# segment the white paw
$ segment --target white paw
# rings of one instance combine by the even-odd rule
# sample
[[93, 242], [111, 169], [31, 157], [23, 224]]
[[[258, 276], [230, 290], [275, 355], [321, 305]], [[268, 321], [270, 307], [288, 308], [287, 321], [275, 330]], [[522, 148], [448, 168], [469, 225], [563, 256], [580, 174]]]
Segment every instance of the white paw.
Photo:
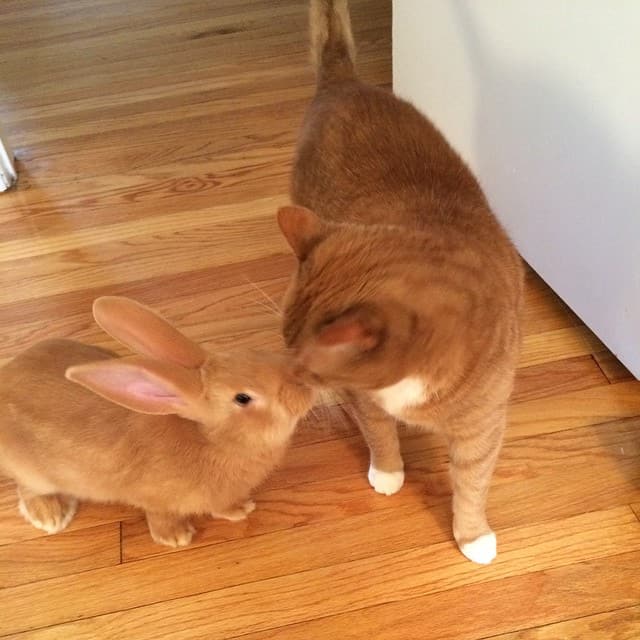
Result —
[[248, 515], [253, 512], [256, 508], [256, 503], [252, 500], [247, 500], [241, 507], [244, 512]]
[[66, 509], [63, 513], [58, 509], [55, 513], [51, 513], [47, 519], [35, 517], [28, 511], [24, 501], [20, 498], [18, 504], [19, 511], [22, 516], [37, 529], [44, 531], [48, 534], [55, 534], [65, 529], [71, 521], [76, 513], [78, 504], [77, 500], [70, 498], [66, 498]]
[[497, 554], [496, 534], [492, 532], [483, 535], [472, 541], [458, 546], [461, 552], [471, 561], [480, 564], [490, 564], [495, 558]]
[[190, 544], [196, 529], [189, 521], [182, 526], [164, 536], [158, 535], [151, 531], [150, 532], [153, 539], [156, 543], [175, 548], [186, 546]]
[[404, 470], [389, 472], [387, 472], [376, 469], [373, 465], [371, 465], [368, 472], [368, 481], [377, 493], [383, 494], [388, 496], [393, 494], [400, 490], [404, 482]]
[[255, 502], [252, 500], [247, 500], [247, 501], [236, 507], [220, 513], [211, 513], [212, 517], [224, 519], [234, 522], [238, 522], [246, 519], [248, 515], [255, 510], [256, 506]]

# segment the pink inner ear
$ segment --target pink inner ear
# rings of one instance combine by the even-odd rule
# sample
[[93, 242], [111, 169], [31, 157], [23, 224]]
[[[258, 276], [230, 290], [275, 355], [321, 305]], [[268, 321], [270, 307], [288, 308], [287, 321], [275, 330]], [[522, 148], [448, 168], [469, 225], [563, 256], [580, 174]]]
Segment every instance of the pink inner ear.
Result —
[[69, 368], [66, 375], [69, 379], [82, 385], [111, 401], [136, 411], [153, 414], [168, 414], [175, 413], [177, 408], [186, 406], [186, 401], [179, 389], [169, 381], [165, 381], [161, 376], [157, 377], [143, 367], [115, 360], [102, 363], [93, 363]]
[[318, 337], [319, 344], [326, 346], [334, 346], [352, 344], [364, 349], [369, 349], [376, 345], [376, 336], [358, 320], [353, 319], [349, 320], [343, 320], [339, 319], [321, 330]]
[[126, 392], [133, 396], [143, 399], [156, 400], [165, 400], [170, 401], [176, 404], [184, 404], [180, 397], [163, 386], [159, 384], [155, 384], [153, 381], [144, 379], [135, 379], [125, 384]]

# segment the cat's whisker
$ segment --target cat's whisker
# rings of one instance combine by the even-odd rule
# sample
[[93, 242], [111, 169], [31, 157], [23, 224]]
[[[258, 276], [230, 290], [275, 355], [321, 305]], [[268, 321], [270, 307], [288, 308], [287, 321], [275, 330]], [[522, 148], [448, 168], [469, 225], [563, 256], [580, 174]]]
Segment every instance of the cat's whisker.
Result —
[[263, 289], [254, 282], [247, 277], [246, 276], [246, 281], [257, 291], [264, 297], [267, 302], [266, 303], [262, 303], [264, 307], [271, 311], [273, 314], [280, 318], [282, 317], [282, 310], [273, 298], [266, 293]]
[[254, 300], [253, 302], [258, 305], [265, 310], [269, 312], [269, 315], [275, 316], [279, 318], [280, 316], [281, 318], [281, 313], [275, 311], [272, 307], [261, 300]]

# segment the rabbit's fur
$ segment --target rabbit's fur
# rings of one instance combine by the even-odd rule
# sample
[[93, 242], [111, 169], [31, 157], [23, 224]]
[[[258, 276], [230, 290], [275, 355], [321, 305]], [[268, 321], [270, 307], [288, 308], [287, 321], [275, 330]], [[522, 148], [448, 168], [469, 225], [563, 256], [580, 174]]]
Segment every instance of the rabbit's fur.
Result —
[[17, 481], [20, 512], [35, 526], [51, 533], [64, 529], [75, 513], [76, 499], [124, 503], [144, 509], [154, 541], [173, 546], [188, 544], [194, 531], [188, 516], [200, 513], [231, 520], [243, 520], [254, 507], [250, 493], [281, 460], [298, 419], [312, 406], [312, 391], [291, 378], [285, 357], [267, 353], [244, 352], [209, 354], [147, 308], [127, 298], [103, 297], [94, 302], [94, 318], [107, 332], [139, 355], [122, 358], [102, 349], [67, 340], [49, 340], [36, 344], [0, 369], [0, 471]]

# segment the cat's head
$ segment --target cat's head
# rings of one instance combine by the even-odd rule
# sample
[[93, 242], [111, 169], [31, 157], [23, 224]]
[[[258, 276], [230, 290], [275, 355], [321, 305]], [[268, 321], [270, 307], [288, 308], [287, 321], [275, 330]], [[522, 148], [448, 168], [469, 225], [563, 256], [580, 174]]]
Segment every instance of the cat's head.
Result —
[[294, 351], [298, 374], [307, 382], [325, 386], [361, 389], [377, 389], [394, 383], [407, 374], [409, 355], [425, 334], [417, 329], [418, 318], [405, 302], [408, 284], [401, 273], [394, 273], [391, 258], [398, 250], [387, 234], [377, 232], [374, 228], [351, 224], [337, 224], [324, 221], [307, 209], [300, 207], [283, 207], [278, 213], [278, 222], [283, 233], [298, 259], [298, 268], [291, 281], [284, 301], [283, 334], [288, 347]]

